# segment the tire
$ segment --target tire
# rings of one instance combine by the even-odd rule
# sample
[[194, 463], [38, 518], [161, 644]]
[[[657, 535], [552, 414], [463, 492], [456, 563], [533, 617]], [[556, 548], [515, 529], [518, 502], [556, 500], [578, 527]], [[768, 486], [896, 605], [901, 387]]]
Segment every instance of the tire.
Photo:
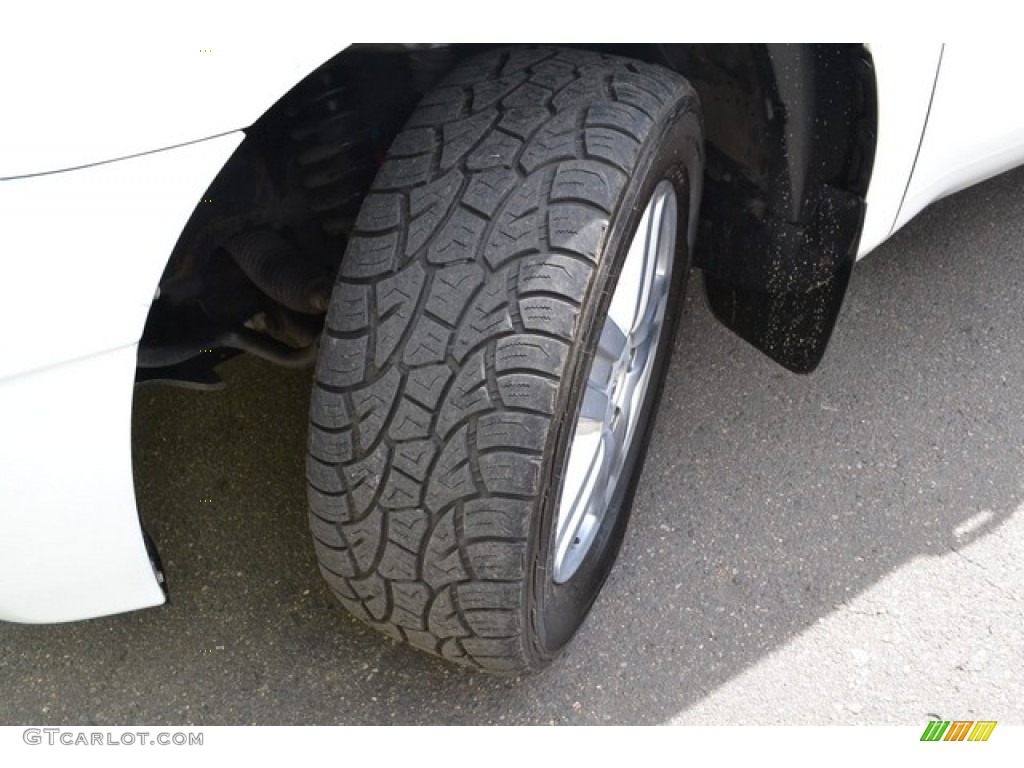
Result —
[[[515, 675], [544, 668], [581, 625], [613, 563], [622, 539], [683, 292], [702, 171], [702, 129], [697, 97], [682, 77], [660, 67], [591, 52], [545, 48], [519, 48], [489, 52], [463, 62], [424, 99], [394, 142], [361, 210], [333, 292], [312, 395], [308, 473], [311, 527], [322, 574], [343, 605], [355, 616], [392, 637], [448, 659], [491, 672]], [[581, 476], [567, 462], [590, 460], [577, 446], [589, 384], [604, 357], [598, 347], [613, 316], [615, 290], [640, 221], [653, 196], [659, 200], [657, 237], [668, 232], [667, 218], [677, 221], [674, 241], [658, 239], [657, 266], [644, 256], [644, 301], [631, 299], [640, 328], [651, 311], [658, 327], [645, 344], [644, 383], [629, 386], [630, 409], [606, 406], [600, 434], [612, 447], [586, 465], [604, 478], [564, 514], [560, 491]], [[617, 373], [623, 381], [638, 375], [619, 344]]]

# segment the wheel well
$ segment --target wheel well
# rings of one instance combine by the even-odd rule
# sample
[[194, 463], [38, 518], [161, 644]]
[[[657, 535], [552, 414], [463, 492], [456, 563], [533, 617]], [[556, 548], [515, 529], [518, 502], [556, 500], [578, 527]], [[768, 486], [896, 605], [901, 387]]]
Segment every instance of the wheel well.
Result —
[[[204, 387], [218, 385], [212, 366], [243, 349], [286, 365], [308, 365], [324, 318], [326, 297], [362, 200], [391, 141], [422, 96], [459, 61], [486, 46], [365, 46], [349, 47], [300, 82], [246, 131], [247, 136], [198, 204], [170, 257], [140, 345], [139, 377]], [[874, 148], [874, 83], [869, 54], [859, 45], [670, 45], [585, 46], [668, 66], [686, 76], [696, 88], [704, 109], [707, 169], [695, 264], [704, 270], [708, 301], [720, 321], [792, 371], [810, 371], [821, 358], [841, 303], [857, 245]]]
[[363, 198], [390, 143], [425, 92], [455, 63], [452, 48], [431, 46], [354, 46], [340, 53], [302, 80], [247, 129], [245, 139], [206, 191], [179, 238], [163, 274], [140, 344], [137, 380], [173, 383], [200, 389], [221, 386], [213, 367], [243, 350], [283, 365], [302, 366], [312, 364], [333, 280]]

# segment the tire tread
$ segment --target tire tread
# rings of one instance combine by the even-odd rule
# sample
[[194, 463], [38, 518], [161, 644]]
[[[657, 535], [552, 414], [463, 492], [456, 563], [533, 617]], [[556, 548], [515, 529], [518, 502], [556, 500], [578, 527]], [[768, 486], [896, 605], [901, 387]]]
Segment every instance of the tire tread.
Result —
[[525, 637], [529, 542], [559, 390], [571, 354], [584, 301], [595, 274], [604, 233], [622, 195], [634, 159], [660, 113], [691, 93], [684, 80], [667, 70], [593, 52], [540, 47], [492, 51], [459, 65], [419, 106], [392, 145], [360, 213], [335, 288], [314, 385], [307, 471], [314, 542], [324, 576], [344, 606], [360, 619], [395, 638], [454, 661], [497, 673], [520, 673], [538, 666]]

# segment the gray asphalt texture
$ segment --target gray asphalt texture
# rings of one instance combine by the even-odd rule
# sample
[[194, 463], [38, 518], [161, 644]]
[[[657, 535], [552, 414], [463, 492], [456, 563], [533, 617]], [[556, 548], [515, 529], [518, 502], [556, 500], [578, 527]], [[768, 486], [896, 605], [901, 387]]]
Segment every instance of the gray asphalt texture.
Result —
[[229, 388], [219, 394], [142, 388], [136, 402], [137, 487], [144, 520], [161, 547], [173, 601], [163, 608], [60, 626], [0, 625], [0, 722], [65, 724], [708, 723], [922, 724], [935, 716], [1024, 724], [1024, 199], [1024, 171], [1017, 171], [936, 204], [858, 266], [827, 358], [815, 374], [803, 378], [783, 371], [713, 321], [693, 281], [625, 546], [594, 611], [563, 658], [539, 677], [506, 681], [468, 672], [397, 645], [347, 618], [320, 580], [306, 529], [303, 466], [309, 373], [279, 370], [250, 358], [223, 366]]

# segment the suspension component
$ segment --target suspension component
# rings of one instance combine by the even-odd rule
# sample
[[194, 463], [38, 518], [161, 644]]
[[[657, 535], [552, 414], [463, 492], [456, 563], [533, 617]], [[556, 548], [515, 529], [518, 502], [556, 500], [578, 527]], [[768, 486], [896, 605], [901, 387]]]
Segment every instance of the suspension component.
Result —
[[256, 229], [237, 234], [224, 243], [224, 247], [244, 273], [257, 287], [273, 300], [292, 310], [308, 314], [321, 314], [327, 311], [333, 282], [332, 275], [323, 271], [319, 261], [301, 258], [294, 248], [278, 233], [270, 229]]

